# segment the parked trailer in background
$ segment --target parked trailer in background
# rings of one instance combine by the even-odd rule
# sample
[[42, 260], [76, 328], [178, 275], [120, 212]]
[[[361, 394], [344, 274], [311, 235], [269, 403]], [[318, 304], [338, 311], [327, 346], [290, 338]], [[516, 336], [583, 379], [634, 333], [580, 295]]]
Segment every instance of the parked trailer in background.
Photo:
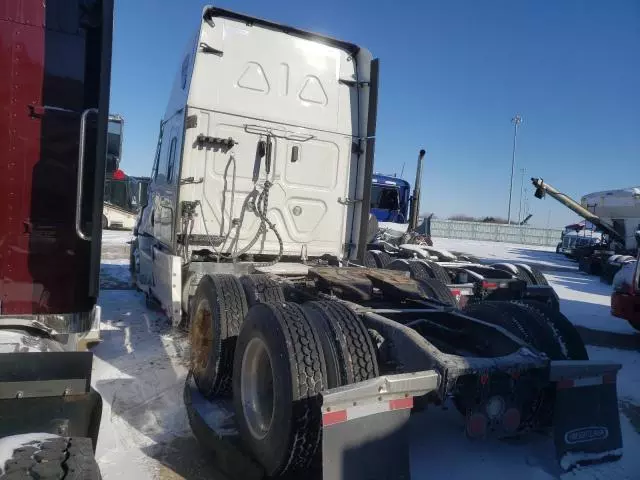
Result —
[[2, 234], [0, 245], [0, 438], [2, 445], [2, 478], [65, 478], [100, 479], [100, 474], [93, 456], [100, 424], [102, 399], [90, 386], [92, 353], [76, 351], [78, 339], [99, 328], [100, 310], [96, 303], [99, 289], [102, 208], [108, 114], [113, 6], [112, 0], [3, 0], [0, 10], [0, 148], [0, 223]]
[[162, 306], [175, 325], [189, 328], [192, 367], [183, 394], [193, 432], [206, 447], [213, 449], [218, 467], [234, 478], [319, 477], [326, 479], [410, 479], [407, 420], [427, 405], [452, 401], [465, 419], [466, 433], [471, 437], [518, 435], [532, 429], [552, 429], [561, 466], [618, 459], [622, 453], [615, 380], [619, 365], [591, 362], [575, 328], [559, 313], [535, 303], [490, 302], [474, 304], [461, 311], [438, 300], [434, 292], [447, 288], [435, 279], [414, 280], [402, 272], [356, 266], [366, 255], [377, 103], [378, 63], [367, 50], [352, 44], [218, 8], [205, 7], [196, 33], [183, 56], [161, 126], [148, 203], [143, 209], [132, 247], [132, 267], [139, 287]]

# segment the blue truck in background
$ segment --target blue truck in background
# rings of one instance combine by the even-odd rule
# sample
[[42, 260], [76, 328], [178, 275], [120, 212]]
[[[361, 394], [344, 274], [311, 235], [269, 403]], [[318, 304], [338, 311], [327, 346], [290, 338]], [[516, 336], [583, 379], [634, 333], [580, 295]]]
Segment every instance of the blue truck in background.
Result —
[[381, 222], [387, 222], [403, 224], [408, 222], [408, 215], [410, 200], [410, 184], [405, 180], [388, 175], [374, 174], [372, 178], [371, 201], [371, 213]]

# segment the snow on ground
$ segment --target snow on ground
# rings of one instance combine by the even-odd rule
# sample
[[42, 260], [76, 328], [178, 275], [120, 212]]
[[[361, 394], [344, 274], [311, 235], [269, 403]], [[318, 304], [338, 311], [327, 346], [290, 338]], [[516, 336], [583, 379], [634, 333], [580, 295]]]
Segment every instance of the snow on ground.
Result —
[[[623, 366], [618, 375], [618, 392], [619, 400], [624, 401], [630, 401], [640, 406], [640, 353], [636, 351], [634, 352], [629, 352], [613, 349], [600, 347], [588, 346], [587, 348], [590, 359], [598, 361], [611, 361], [623, 364]], [[640, 479], [640, 470], [638, 470], [639, 474]]]
[[104, 230], [102, 237], [102, 245], [123, 245], [127, 243], [132, 237], [132, 231], [128, 230]]
[[[191, 434], [182, 400], [182, 391], [187, 371], [188, 346], [185, 334], [172, 328], [164, 315], [146, 308], [143, 294], [131, 289], [128, 276], [128, 249], [121, 248], [130, 237], [117, 231], [105, 244], [113, 252], [122, 251], [121, 257], [103, 259], [100, 300], [103, 322], [102, 343], [93, 348], [94, 360], [92, 384], [103, 396], [103, 414], [96, 456], [105, 480], [181, 479], [198, 480], [202, 479], [223, 480]], [[583, 468], [561, 476], [554, 455], [553, 442], [547, 437], [531, 434], [516, 441], [502, 441], [495, 439], [471, 441], [464, 436], [462, 419], [455, 409], [433, 408], [412, 418], [410, 425], [412, 480], [486, 478], [500, 479], [543, 480], [560, 478], [568, 480], [640, 479], [640, 456], [633, 453], [640, 450], [640, 415], [635, 405], [640, 405], [640, 352], [588, 346], [590, 356], [595, 360], [620, 362], [623, 366], [618, 378], [624, 448], [622, 461]], [[590, 321], [592, 325], [609, 325], [608, 309], [603, 308], [606, 286], [589, 282], [572, 265], [570, 270], [556, 269], [548, 278], [558, 287], [563, 311], [569, 311], [571, 320], [576, 323]], [[533, 249], [540, 254], [510, 251], [516, 258], [501, 258], [525, 261], [526, 256], [552, 264], [555, 253]], [[483, 254], [470, 248], [467, 240], [464, 245], [442, 247], [488, 257], [496, 246], [486, 246]], [[557, 266], [564, 267], [561, 258]]]
[[469, 253], [487, 261], [495, 263], [503, 261], [516, 261], [531, 264], [545, 271], [577, 271], [577, 263], [572, 261], [560, 254], [555, 254], [555, 247], [533, 246], [518, 244], [460, 239], [442, 238], [432, 238], [435, 248], [443, 248], [452, 251]]
[[561, 310], [574, 324], [594, 330], [598, 330], [639, 337], [640, 335], [626, 320], [615, 317], [610, 313], [610, 296], [612, 291], [611, 286], [600, 282], [598, 277], [588, 275], [582, 272], [553, 272], [555, 273], [544, 273], [549, 282], [554, 288], [560, 298]]
[[93, 348], [94, 358], [92, 383], [103, 399], [102, 419], [96, 455], [104, 480], [116, 479], [125, 480], [160, 479], [219, 479], [211, 469], [191, 433], [182, 399], [182, 391], [187, 371], [186, 335], [173, 329], [163, 314], [147, 309], [143, 295], [133, 290], [103, 290], [100, 298], [103, 320], [102, 343]]
[[635, 454], [640, 448], [640, 436], [626, 416], [620, 416], [624, 445], [624, 452], [621, 461], [579, 468], [563, 475], [558, 466], [552, 441], [548, 437], [532, 433], [514, 440], [484, 439], [475, 441], [469, 440], [465, 437], [462, 417], [452, 408], [446, 411], [434, 410], [413, 417], [410, 424], [411, 434], [411, 446], [412, 480], [443, 479], [470, 479], [474, 478], [508, 480], [550, 480], [559, 478], [563, 480], [637, 480], [640, 476], [640, 458]]

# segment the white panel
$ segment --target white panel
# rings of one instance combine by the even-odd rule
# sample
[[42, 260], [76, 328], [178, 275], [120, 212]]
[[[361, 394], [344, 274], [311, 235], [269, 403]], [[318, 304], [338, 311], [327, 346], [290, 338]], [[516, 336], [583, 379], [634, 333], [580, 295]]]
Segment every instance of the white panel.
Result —
[[298, 235], [303, 234], [308, 234], [313, 232], [323, 219], [327, 213], [328, 207], [324, 202], [317, 200], [312, 200], [304, 198], [291, 197], [287, 202], [288, 210], [292, 223], [295, 228]]
[[344, 50], [255, 25], [250, 27], [229, 19], [218, 19], [214, 27], [207, 24], [202, 24], [201, 41], [224, 52], [222, 56], [198, 52], [188, 102], [190, 106], [279, 122], [352, 135], [355, 116], [351, 109], [356, 97], [356, 89], [339, 83], [340, 78], [353, 79], [354, 63]]
[[[340, 158], [340, 152], [338, 147], [335, 143], [323, 142], [314, 139], [306, 142], [291, 142], [288, 149], [285, 171], [285, 178], [288, 185], [294, 186], [307, 186], [327, 190], [335, 188], [341, 173], [337, 170]], [[291, 162], [293, 146], [298, 148], [298, 160], [295, 162]], [[342, 169], [346, 168], [343, 164]]]
[[[228, 236], [227, 248], [235, 236], [235, 230], [230, 230], [233, 220], [240, 217], [243, 203], [255, 186], [252, 179], [256, 161], [257, 142], [266, 139], [266, 133], [271, 132], [273, 145], [271, 171], [268, 178], [273, 183], [269, 196], [268, 218], [276, 224], [287, 254], [300, 255], [304, 245], [310, 256], [326, 254], [340, 254], [345, 240], [346, 219], [348, 207], [337, 200], [347, 196], [351, 147], [350, 137], [324, 132], [310, 134], [308, 130], [253, 120], [248, 124], [245, 118], [220, 113], [200, 114], [194, 109], [190, 109], [189, 114], [198, 114], [198, 128], [186, 130], [194, 139], [198, 132], [215, 137], [232, 138], [238, 143], [230, 150], [215, 148], [194, 148], [188, 135], [186, 142], [183, 177], [203, 178], [202, 184], [181, 185], [180, 199], [201, 198], [204, 220], [199, 209], [193, 233]], [[254, 237], [260, 222], [258, 216], [252, 211], [246, 210], [238, 243], [240, 249]], [[278, 252], [278, 241], [274, 234], [270, 231], [258, 241], [250, 252], [272, 254]], [[262, 191], [267, 177], [263, 158], [259, 170], [258, 192]], [[292, 147], [297, 145], [299, 153], [297, 160], [292, 162]]]

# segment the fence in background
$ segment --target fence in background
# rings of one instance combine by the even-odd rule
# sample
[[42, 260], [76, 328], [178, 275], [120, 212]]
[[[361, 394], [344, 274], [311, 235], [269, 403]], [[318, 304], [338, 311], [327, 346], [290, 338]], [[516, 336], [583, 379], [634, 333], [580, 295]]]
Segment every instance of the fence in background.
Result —
[[553, 229], [537, 228], [529, 226], [509, 225], [447, 220], [431, 219], [431, 236], [438, 237], [461, 239], [482, 240], [513, 243], [530, 245], [549, 246], [555, 247], [561, 240], [561, 229]]

